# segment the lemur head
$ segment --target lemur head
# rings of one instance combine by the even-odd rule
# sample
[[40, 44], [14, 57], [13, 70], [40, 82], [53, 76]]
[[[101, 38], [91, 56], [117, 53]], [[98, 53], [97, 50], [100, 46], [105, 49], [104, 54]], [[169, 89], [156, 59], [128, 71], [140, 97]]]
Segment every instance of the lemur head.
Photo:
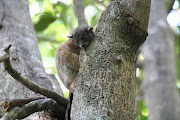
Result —
[[87, 50], [86, 49], [90, 44], [93, 39], [94, 35], [93, 27], [88, 26], [86, 25], [82, 25], [84, 26], [80, 26], [73, 30], [72, 34], [69, 36], [68, 37], [72, 39], [74, 44], [82, 49], [83, 49]]

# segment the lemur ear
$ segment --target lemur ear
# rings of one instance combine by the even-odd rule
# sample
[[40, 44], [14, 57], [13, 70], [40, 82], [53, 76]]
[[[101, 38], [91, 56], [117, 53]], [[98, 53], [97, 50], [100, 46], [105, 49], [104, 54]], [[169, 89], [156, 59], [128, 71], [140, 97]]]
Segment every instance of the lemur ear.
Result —
[[73, 38], [72, 35], [68, 35], [70, 36], [66, 36], [69, 38]]
[[88, 30], [88, 31], [92, 32], [93, 31], [93, 27], [89, 27]]

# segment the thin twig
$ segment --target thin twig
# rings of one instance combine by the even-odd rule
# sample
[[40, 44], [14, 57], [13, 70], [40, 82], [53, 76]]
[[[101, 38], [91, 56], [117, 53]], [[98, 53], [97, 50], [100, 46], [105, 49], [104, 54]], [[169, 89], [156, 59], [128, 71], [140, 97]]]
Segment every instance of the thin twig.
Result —
[[7, 100], [0, 102], [0, 106], [3, 107], [4, 112], [9, 112], [10, 111], [15, 107], [21, 107], [26, 104], [32, 101], [34, 101], [40, 99], [45, 99], [45, 97], [35, 97], [31, 98], [27, 98], [13, 99]]

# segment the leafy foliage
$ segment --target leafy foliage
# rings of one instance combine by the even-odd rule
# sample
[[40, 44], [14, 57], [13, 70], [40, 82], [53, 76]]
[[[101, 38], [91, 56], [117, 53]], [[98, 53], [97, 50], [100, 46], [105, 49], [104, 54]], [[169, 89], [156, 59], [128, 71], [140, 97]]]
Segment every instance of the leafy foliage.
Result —
[[144, 101], [142, 100], [137, 102], [137, 106], [136, 111], [137, 109], [135, 116], [137, 120], [147, 120], [148, 114], [148, 110], [146, 106]]
[[39, 21], [33, 26], [35, 26], [35, 30], [38, 32], [42, 31], [47, 28], [49, 24], [53, 23], [53, 22], [57, 19], [50, 14], [52, 13], [45, 13], [38, 16], [39, 17]]

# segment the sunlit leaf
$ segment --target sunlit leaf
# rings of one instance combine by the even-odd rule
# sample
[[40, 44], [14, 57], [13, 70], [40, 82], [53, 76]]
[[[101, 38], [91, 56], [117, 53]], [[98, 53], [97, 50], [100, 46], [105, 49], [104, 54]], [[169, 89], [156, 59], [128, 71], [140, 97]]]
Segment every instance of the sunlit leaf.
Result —
[[40, 17], [38, 22], [34, 25], [35, 27], [35, 29], [37, 32], [42, 31], [47, 28], [49, 24], [53, 23], [56, 19], [54, 16], [53, 17], [51, 13], [44, 13], [39, 16]]

